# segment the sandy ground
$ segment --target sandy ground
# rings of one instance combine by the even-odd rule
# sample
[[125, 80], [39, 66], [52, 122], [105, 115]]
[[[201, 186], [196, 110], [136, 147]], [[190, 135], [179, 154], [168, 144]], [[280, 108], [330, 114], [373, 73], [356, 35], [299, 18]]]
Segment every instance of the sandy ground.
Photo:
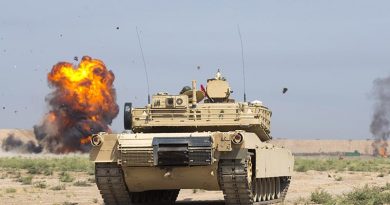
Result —
[[[51, 176], [37, 175], [34, 176], [32, 185], [22, 185], [22, 183], [17, 181], [19, 173], [5, 170], [0, 170], [0, 205], [7, 204], [46, 204], [50, 205], [57, 204], [78, 204], [82, 205], [93, 204], [104, 204], [96, 186], [93, 182], [94, 177], [84, 173], [70, 173], [76, 180], [89, 181], [86, 187], [75, 186], [73, 182], [67, 183], [60, 183], [58, 173], [55, 173]], [[390, 181], [390, 174], [383, 177], [377, 177], [379, 173], [371, 172], [342, 172], [338, 173], [332, 172], [325, 172], [309, 171], [304, 173], [297, 172], [293, 174], [292, 180], [285, 204], [293, 204], [301, 198], [308, 198], [312, 192], [320, 188], [325, 190], [334, 195], [339, 195], [343, 193], [351, 191], [355, 187], [361, 187], [366, 184], [371, 185], [383, 185]], [[223, 196], [220, 191], [188, 190], [181, 190], [179, 195], [177, 204], [198, 204], [223, 205]], [[0, 130], [0, 146], [3, 139], [9, 135], [9, 133], [13, 133], [17, 136], [22, 136], [23, 141], [31, 139], [33, 135], [31, 131], [21, 130]], [[40, 188], [33, 186], [36, 181], [45, 181], [47, 188]], [[65, 184], [65, 190], [51, 190], [51, 188], [63, 184]], [[300, 144], [295, 143], [285, 144], [287, 147], [290, 146], [292, 150]], [[321, 142], [309, 144], [316, 149], [321, 148], [316, 145], [321, 145]], [[0, 151], [2, 157], [15, 154]], [[326, 147], [331, 147], [335, 144], [340, 144], [340, 141], [332, 141], [331, 145]], [[26, 176], [26, 172], [20, 169], [20, 176]], [[368, 146], [366, 141], [364, 144], [359, 142], [363, 148]], [[339, 177], [343, 179], [339, 181], [335, 180]], [[37, 157], [46, 155], [36, 155]]]
[[[51, 176], [35, 175], [31, 185], [23, 185], [16, 180], [19, 173], [0, 170], [0, 204], [11, 204], [15, 205], [24, 204], [46, 204], [50, 205], [57, 204], [78, 204], [82, 205], [93, 204], [104, 204], [95, 184], [89, 181], [86, 187], [75, 186], [74, 182], [66, 183], [60, 183], [58, 173], [55, 173]], [[390, 181], [390, 174], [383, 177], [377, 177], [378, 173], [372, 172], [344, 172], [340, 173], [309, 171], [305, 173], [295, 172], [292, 178], [292, 182], [286, 200], [285, 204], [293, 204], [301, 198], [309, 197], [311, 192], [315, 191], [316, 189], [321, 188], [335, 195], [338, 195], [353, 190], [354, 187], [360, 187], [366, 184], [371, 185], [383, 185]], [[190, 190], [182, 190], [179, 195], [177, 204], [203, 204], [220, 205], [224, 204], [222, 193], [218, 191]], [[84, 181], [93, 180], [93, 176], [83, 173], [70, 172], [75, 179], [75, 181], [79, 180]], [[40, 188], [33, 186], [36, 181], [43, 181], [47, 184], [47, 188]], [[65, 190], [51, 190], [51, 188], [61, 184], [65, 184]], [[341, 181], [334, 180], [337, 177], [342, 177]], [[27, 174], [23, 171], [21, 171], [21, 177]]]

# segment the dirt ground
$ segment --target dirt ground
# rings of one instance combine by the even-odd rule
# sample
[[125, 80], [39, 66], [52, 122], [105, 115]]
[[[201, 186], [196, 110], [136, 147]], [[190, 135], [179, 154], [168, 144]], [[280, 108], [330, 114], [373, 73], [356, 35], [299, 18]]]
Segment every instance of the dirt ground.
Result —
[[[20, 174], [17, 172], [11, 172], [0, 169], [0, 205], [7, 204], [41, 204], [54, 205], [52, 204], [64, 205], [77, 204], [81, 205], [94, 204], [104, 204], [96, 186], [93, 181], [94, 177], [85, 173], [70, 172], [71, 176], [76, 179], [72, 182], [64, 183], [59, 181], [59, 173], [57, 172], [50, 176], [38, 175], [34, 175], [32, 184], [24, 185], [16, 180], [21, 176], [27, 176], [26, 171], [20, 170]], [[361, 187], [365, 185], [384, 185], [390, 181], [390, 175], [387, 174], [383, 177], [378, 177], [379, 173], [373, 172], [327, 172], [310, 171], [306, 172], [294, 172], [291, 184], [284, 204], [293, 204], [303, 198], [308, 198], [312, 192], [320, 188], [334, 195], [339, 195], [346, 192], [352, 191], [354, 187]], [[223, 194], [219, 191], [189, 190], [181, 190], [179, 195], [177, 204], [198, 204], [223, 205]], [[0, 130], [0, 146], [3, 138], [7, 137], [11, 133], [26, 139], [30, 139], [33, 135], [31, 131], [19, 130]], [[76, 186], [74, 181], [85, 181], [88, 186]], [[40, 187], [36, 184], [40, 180], [47, 187]], [[55, 190], [51, 189], [57, 186], [65, 187], [65, 189]], [[0, 156], [14, 155], [9, 153], [0, 152]], [[320, 149], [314, 144], [309, 145], [315, 149]], [[369, 146], [363, 143], [359, 143], [364, 145], [363, 148]], [[291, 145], [292, 150], [296, 145]], [[332, 147], [334, 143], [326, 147]]]
[[[20, 173], [0, 170], [0, 204], [14, 205], [25, 204], [46, 204], [50, 205], [57, 204], [77, 204], [81, 205], [94, 204], [104, 204], [95, 184], [93, 182], [93, 176], [84, 173], [70, 172], [71, 176], [75, 178], [74, 182], [63, 183], [59, 181], [59, 173], [55, 173], [51, 176], [35, 175], [31, 185], [22, 185], [22, 183], [17, 181], [17, 177], [26, 175], [25, 171], [20, 170]], [[294, 173], [285, 204], [293, 204], [301, 198], [305, 198], [309, 197], [311, 192], [315, 191], [316, 189], [321, 188], [332, 194], [336, 195], [351, 191], [355, 187], [360, 187], [366, 184], [371, 185], [383, 185], [390, 181], [390, 174], [383, 177], [378, 177], [379, 173], [371, 172], [344, 172], [340, 173], [328, 172], [309, 171], [304, 173], [298, 172]], [[191, 190], [182, 190], [179, 195], [177, 204], [202, 204], [223, 205], [223, 197], [221, 192], [217, 191]], [[77, 186], [73, 183], [77, 181], [86, 181], [88, 186]], [[65, 190], [51, 190], [52, 188], [65, 183]], [[39, 188], [37, 183], [44, 180], [45, 188]]]

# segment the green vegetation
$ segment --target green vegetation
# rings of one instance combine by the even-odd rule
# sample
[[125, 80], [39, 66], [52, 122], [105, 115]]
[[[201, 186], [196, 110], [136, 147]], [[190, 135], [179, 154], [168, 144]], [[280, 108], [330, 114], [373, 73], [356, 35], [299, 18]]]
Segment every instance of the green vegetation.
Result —
[[22, 183], [24, 185], [28, 185], [32, 184], [32, 180], [33, 176], [30, 175], [25, 177], [20, 177], [17, 181]]
[[370, 187], [366, 184], [364, 187], [355, 189], [351, 192], [338, 196], [333, 197], [332, 195], [327, 192], [323, 190], [316, 190], [315, 192], [311, 193], [310, 202], [305, 201], [304, 199], [299, 199], [298, 203], [310, 204], [310, 203], [330, 205], [330, 204], [345, 205], [343, 204], [350, 205], [369, 205], [390, 204], [390, 183], [385, 184], [387, 185], [381, 187], [377, 186]]
[[87, 172], [88, 175], [95, 175], [95, 171], [93, 167], [91, 170], [90, 168]]
[[317, 204], [334, 204], [334, 198], [333, 200], [332, 195], [327, 192], [323, 190], [317, 190], [311, 194], [310, 200], [313, 202]]
[[368, 187], [367, 185], [362, 188], [355, 189], [354, 191], [344, 195], [338, 200], [340, 205], [341, 204], [352, 204], [356, 205], [381, 204], [390, 204], [390, 184], [388, 183], [383, 187], [374, 186], [376, 187]]
[[85, 181], [77, 181], [72, 185], [76, 186], [87, 187], [85, 186], [90, 186], [92, 185], [88, 183]]
[[45, 169], [43, 173], [45, 176], [53, 175], [53, 169], [49, 168], [47, 169]]
[[34, 166], [33, 165], [29, 167], [25, 167], [27, 168], [27, 173], [32, 174], [42, 174], [43, 170], [44, 172], [45, 170], [44, 171], [45, 167], [42, 167]]
[[340, 176], [336, 176], [333, 178], [337, 181], [342, 181], [344, 179]]
[[86, 180], [91, 183], [96, 183], [96, 181], [95, 177], [91, 177]]
[[51, 187], [50, 190], [58, 191], [61, 190], [65, 190], [66, 188], [65, 184], [59, 184], [59, 185]]
[[16, 191], [16, 189], [14, 188], [6, 188], [5, 192], [8, 193], [15, 193]]
[[74, 178], [67, 172], [62, 172], [59, 174], [60, 178], [59, 178], [61, 182], [70, 182], [74, 181]]
[[335, 158], [313, 158], [295, 157], [295, 165], [294, 169], [298, 172], [305, 172], [309, 170], [322, 171], [327, 171], [331, 170], [336, 171], [354, 171], [377, 172], [390, 172], [390, 160], [381, 158], [375, 158], [365, 159], [360, 158], [356, 159], [356, 158], [351, 159], [347, 158], [342, 160]]
[[33, 186], [37, 188], [45, 189], [47, 186], [46, 181], [36, 181], [38, 182], [34, 182]]
[[87, 156], [63, 156], [61, 157], [0, 157], [0, 167], [10, 169], [25, 169], [31, 174], [38, 174], [51, 175], [55, 171], [69, 171], [82, 172], [93, 173], [94, 168], [94, 164], [89, 160]]

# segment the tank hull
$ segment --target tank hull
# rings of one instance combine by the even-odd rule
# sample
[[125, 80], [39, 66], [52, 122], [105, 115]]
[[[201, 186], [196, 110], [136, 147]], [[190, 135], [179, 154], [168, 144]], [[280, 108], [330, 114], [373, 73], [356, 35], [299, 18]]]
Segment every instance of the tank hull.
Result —
[[[288, 188], [289, 181], [293, 171], [293, 157], [290, 151], [267, 142], [262, 142], [255, 133], [240, 131], [232, 132], [210, 132], [176, 133], [103, 134], [99, 136], [103, 143], [99, 146], [94, 146], [90, 156], [97, 166], [96, 174], [100, 173], [99, 166], [108, 163], [119, 170], [122, 187], [116, 189], [131, 196], [135, 193], [143, 193], [160, 190], [161, 191], [186, 189], [222, 190], [227, 204], [255, 204], [259, 202], [272, 203], [283, 200]], [[103, 192], [107, 192], [104, 187], [110, 187], [106, 181], [97, 178], [98, 188], [103, 187]], [[242, 138], [242, 143], [234, 144], [232, 140], [238, 133]], [[118, 190], [111, 193], [120, 193]]]

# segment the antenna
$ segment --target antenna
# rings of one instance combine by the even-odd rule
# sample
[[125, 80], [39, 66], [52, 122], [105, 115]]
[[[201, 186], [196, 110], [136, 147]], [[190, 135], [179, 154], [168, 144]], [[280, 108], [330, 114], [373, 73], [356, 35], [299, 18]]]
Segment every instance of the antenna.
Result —
[[242, 38], [240, 30], [239, 24], [237, 24], [238, 32], [240, 38], [241, 48], [242, 64], [243, 81], [244, 87], [244, 102], [246, 102], [246, 85], [245, 70], [244, 54], [244, 52]]
[[147, 86], [148, 100], [148, 104], [150, 104], [150, 92], [149, 79], [147, 69], [146, 62], [145, 60], [143, 51], [140, 37], [138, 30], [138, 28], [136, 25], [136, 30], [139, 44], [141, 52], [144, 68], [145, 73], [146, 77]]

